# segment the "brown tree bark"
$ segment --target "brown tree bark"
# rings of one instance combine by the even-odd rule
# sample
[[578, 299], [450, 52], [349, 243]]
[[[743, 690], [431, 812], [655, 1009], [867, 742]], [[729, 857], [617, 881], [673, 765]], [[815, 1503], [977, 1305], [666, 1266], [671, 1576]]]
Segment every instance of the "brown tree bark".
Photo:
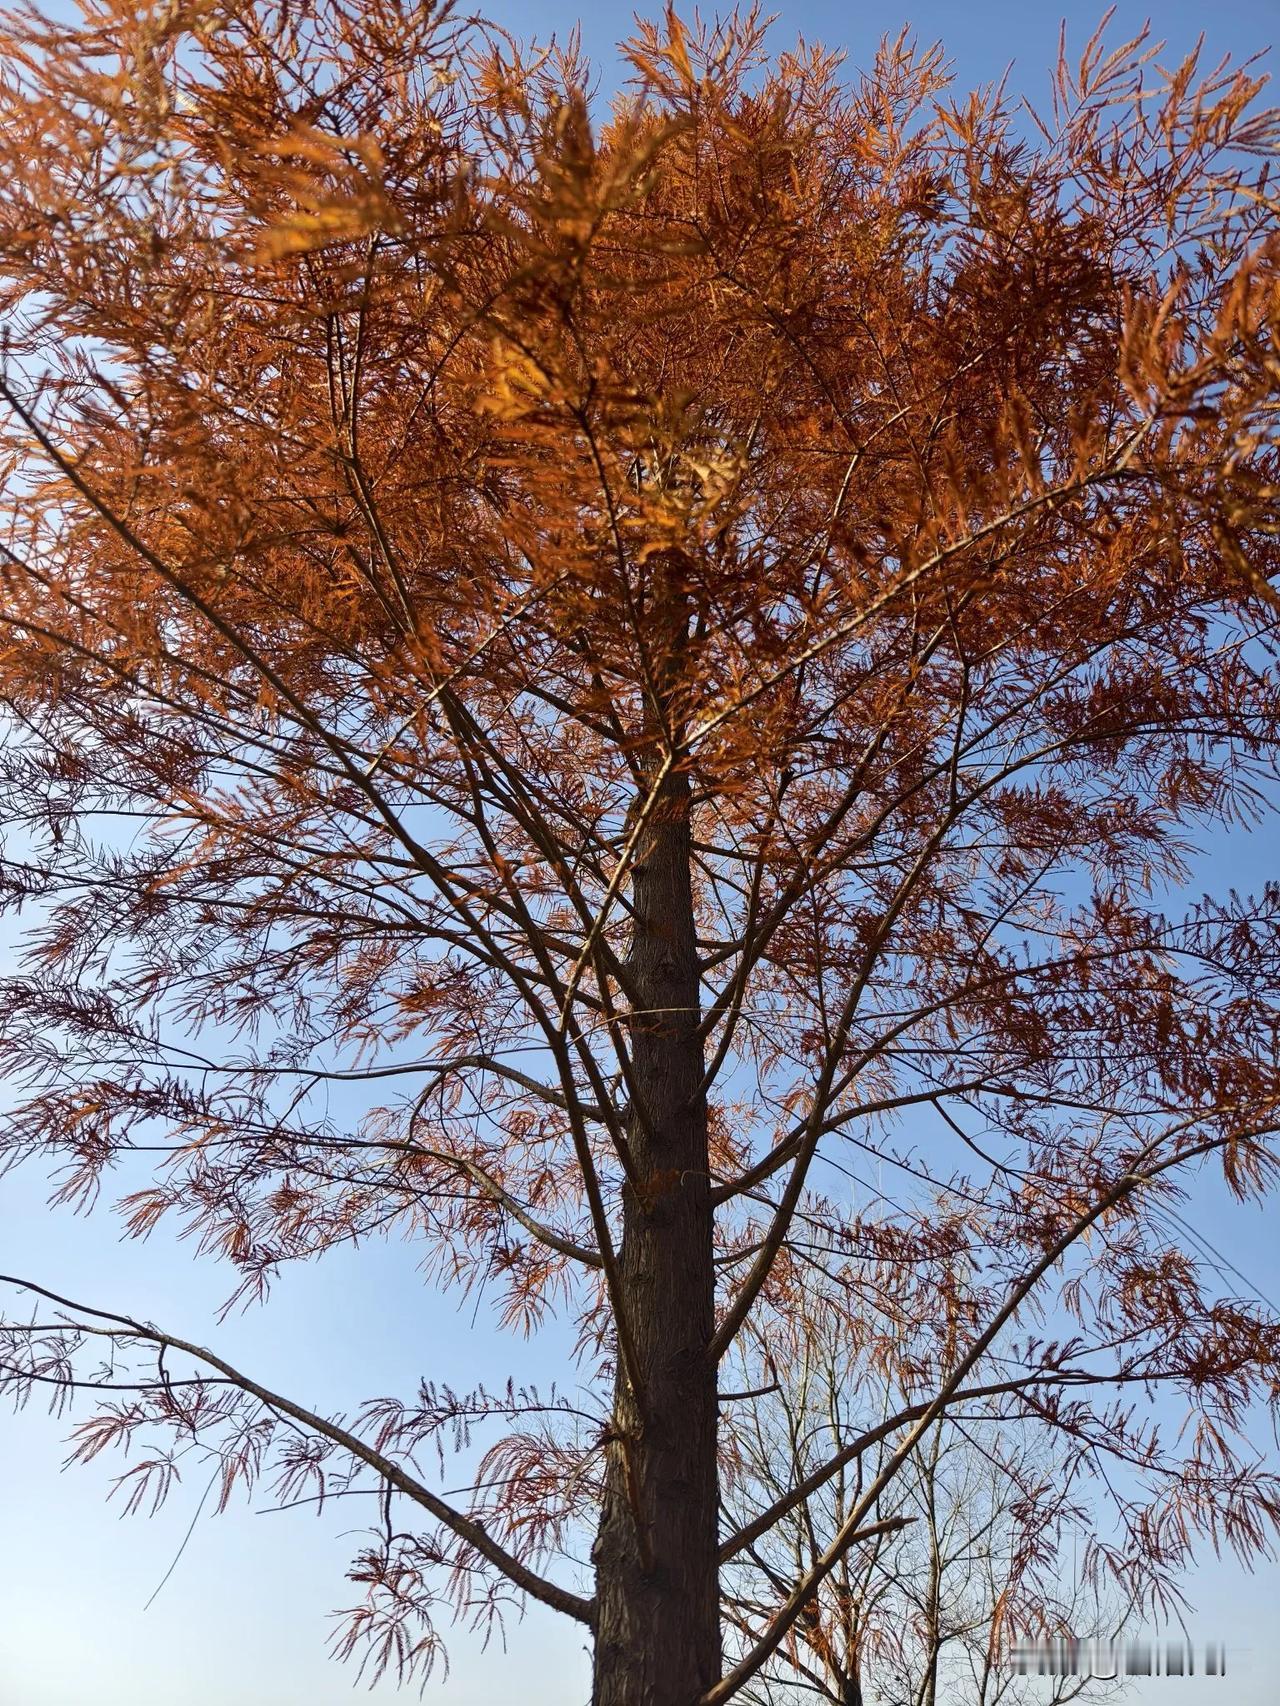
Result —
[[865, 1706], [857, 1660], [850, 1661], [852, 1667], [846, 1673], [842, 1680], [841, 1692], [842, 1706]]
[[703, 1052], [698, 1033], [699, 984], [690, 873], [689, 787], [683, 775], [667, 779], [635, 852], [631, 965], [642, 1011], [631, 1024], [635, 1092], [629, 1136], [639, 1185], [625, 1189], [620, 1264], [640, 1391], [634, 1393], [619, 1363], [603, 1510], [595, 1547], [597, 1606], [593, 1706], [691, 1706], [721, 1675], [718, 1587], [717, 1381], [708, 1347], [714, 1329], [714, 1275]]

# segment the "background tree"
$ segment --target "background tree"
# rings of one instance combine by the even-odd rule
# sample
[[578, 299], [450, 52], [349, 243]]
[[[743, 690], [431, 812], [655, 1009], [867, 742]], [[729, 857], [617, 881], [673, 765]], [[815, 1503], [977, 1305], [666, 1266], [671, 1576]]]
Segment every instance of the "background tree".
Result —
[[[1116, 1594], [1100, 1593], [1087, 1568], [1097, 1515], [1091, 1449], [999, 1397], [987, 1397], [950, 1410], [892, 1480], [889, 1517], [872, 1507], [866, 1545], [841, 1555], [773, 1659], [743, 1690], [742, 1699], [769, 1706], [821, 1699], [838, 1706], [938, 1706], [939, 1702], [1003, 1703], [1111, 1698], [1116, 1681], [1089, 1673], [1086, 1644], [1076, 1670], [1047, 1678], [1022, 1674], [1016, 1648], [1057, 1639], [1110, 1646], [1121, 1635], [1128, 1609]], [[836, 1261], [835, 1284], [813, 1277], [803, 1311], [748, 1325], [736, 1345], [741, 1388], [753, 1397], [737, 1425], [739, 1398], [725, 1392], [722, 1489], [727, 1522], [736, 1531], [817, 1473], [819, 1485], [764, 1533], [723, 1562], [728, 1641], [749, 1652], [779, 1593], [813, 1568], [893, 1449], [902, 1384], [849, 1352], [858, 1337], [842, 1306], [847, 1282], [856, 1293], [859, 1274]], [[940, 1370], [910, 1376], [923, 1393], [935, 1388]]]
[[[881, 1538], [904, 1473], [953, 1407], [999, 1396], [1127, 1469], [1098, 1557], [1135, 1605], [1165, 1604], [1197, 1535], [1251, 1554], [1275, 1524], [1280, 1495], [1247, 1430], [1279, 1393], [1277, 1322], [1204, 1272], [1167, 1209], [1209, 1164], [1244, 1198], [1275, 1180], [1277, 892], [1180, 901], [1192, 849], [1218, 826], [1270, 810], [1276, 755], [1276, 214], [1266, 183], [1278, 129], [1249, 73], [1158, 72], [1144, 44], [1090, 45], [1037, 119], [992, 93], [952, 102], [939, 55], [893, 41], [861, 79], [815, 48], [768, 59], [754, 16], [693, 37], [673, 15], [630, 44], [631, 90], [595, 128], [573, 55], [522, 54], [496, 31], [398, 0], [88, 2], [75, 24], [9, 17], [0, 108], [9, 517], [3, 626], [5, 901], [28, 908], [24, 957], [0, 1004], [9, 1157], [53, 1160], [62, 1199], [90, 1204], [115, 1163], [151, 1155], [155, 1180], [120, 1205], [137, 1236], [171, 1216], [237, 1271], [237, 1297], [264, 1298], [275, 1272], [377, 1229], [416, 1241], [442, 1284], [483, 1284], [513, 1325], [571, 1314], [590, 1405], [425, 1385], [346, 1419], [318, 1413], [217, 1353], [29, 1276], [1, 1354], [16, 1393], [106, 1388], [74, 1432], [78, 1457], [123, 1449], [135, 1504], [163, 1497], [181, 1450], [212, 1453], [223, 1498], [267, 1475], [286, 1497], [365, 1487], [381, 1498], [346, 1644], [410, 1674], [438, 1652], [437, 1602], [481, 1621], [511, 1596], [543, 1602], [591, 1630], [597, 1706], [722, 1706], [774, 1660], [833, 1571]], [[812, 1238], [853, 1264], [857, 1350], [900, 1395], [886, 1450], [821, 1554], [784, 1582], [724, 1663], [720, 1560], [800, 1507], [815, 1475], [730, 1534], [721, 1529], [719, 1366], [757, 1313], [802, 1306]], [[478, 1490], [458, 1503], [434, 1490], [428, 1448], [474, 1426], [491, 1445]], [[855, 1211], [835, 1171], [870, 1150], [895, 1182]], [[1143, 1407], [1167, 1389], [1188, 1417], [1171, 1440]], [[366, 1099], [350, 1119], [325, 1112], [333, 1082]]]

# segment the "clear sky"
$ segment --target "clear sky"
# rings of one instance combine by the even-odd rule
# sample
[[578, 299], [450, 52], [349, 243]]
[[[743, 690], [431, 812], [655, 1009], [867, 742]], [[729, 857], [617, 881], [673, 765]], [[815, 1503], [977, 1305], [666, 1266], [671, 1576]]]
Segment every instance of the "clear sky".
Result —
[[[177, 1567], [149, 1609], [143, 1608], [173, 1562], [205, 1489], [199, 1480], [183, 1485], [157, 1518], [120, 1520], [105, 1500], [111, 1464], [59, 1474], [65, 1428], [34, 1407], [16, 1417], [0, 1412], [0, 1706], [326, 1706], [351, 1699], [354, 1673], [324, 1657], [331, 1612], [356, 1596], [343, 1577], [363, 1515], [340, 1505], [319, 1519], [304, 1512], [257, 1514], [242, 1505], [217, 1520], [200, 1517]], [[553, 1339], [534, 1347], [490, 1333], [484, 1314], [426, 1290], [403, 1250], [376, 1245], [283, 1278], [268, 1312], [213, 1321], [228, 1288], [226, 1272], [195, 1264], [190, 1248], [158, 1237], [147, 1245], [121, 1244], [108, 1214], [80, 1221], [44, 1208], [44, 1181], [26, 1173], [0, 1181], [0, 1268], [149, 1319], [224, 1352], [305, 1403], [331, 1411], [378, 1392], [409, 1392], [421, 1374], [456, 1385], [561, 1373]], [[1038, 101], [1046, 96], [1061, 14], [1032, 0], [847, 7], [832, 0], [781, 0], [773, 40], [781, 48], [798, 34], [846, 49], [854, 67], [868, 62], [879, 37], [909, 22], [922, 40], [943, 40], [962, 90], [996, 79], [1014, 62], [1010, 87]], [[1212, 1701], [1267, 1706], [1278, 1699], [1280, 1568], [1264, 1563], [1252, 1578], [1209, 1557], [1189, 1585], [1198, 1609], [1188, 1626], [1196, 1641], [1225, 1640], [1231, 1673], [1226, 1682], [1161, 1680], [1131, 1698], [1187, 1706]], [[523, 1706], [578, 1706], [588, 1695], [581, 1633], [537, 1611], [509, 1631], [507, 1653], [454, 1634], [449, 1680], [429, 1682], [426, 1697], [464, 1706], [519, 1700]], [[1209, 58], [1268, 47], [1280, 14], [1274, 0], [1235, 0], [1231, 6], [1163, 0], [1157, 31], [1179, 57], [1203, 29]], [[1187, 1212], [1264, 1294], [1280, 1298], [1280, 1260], [1272, 1215], [1229, 1213], [1208, 1190]], [[1275, 873], [1259, 837], [1236, 837], [1206, 851], [1213, 887], [1248, 887]], [[613, 42], [630, 30], [631, 8], [614, 0], [593, 0], [582, 34], [606, 92], [614, 80]], [[577, 16], [566, 0], [530, 5], [503, 0], [489, 11], [519, 34], [568, 33]], [[1144, 5], [1122, 0], [1110, 29], [1114, 41], [1136, 32], [1147, 16]], [[1068, 42], [1081, 46], [1101, 15], [1090, 6], [1067, 14]]]

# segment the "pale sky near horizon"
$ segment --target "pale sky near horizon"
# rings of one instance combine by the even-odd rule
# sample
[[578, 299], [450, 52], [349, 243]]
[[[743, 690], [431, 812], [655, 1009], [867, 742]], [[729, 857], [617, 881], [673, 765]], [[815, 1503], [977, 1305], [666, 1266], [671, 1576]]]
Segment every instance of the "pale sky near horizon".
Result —
[[[65, 1428], [34, 1406], [16, 1416], [0, 1408], [0, 1706], [336, 1706], [353, 1698], [354, 1670], [324, 1656], [332, 1611], [357, 1597], [342, 1577], [363, 1520], [359, 1512], [257, 1514], [242, 1504], [216, 1520], [201, 1516], [172, 1575], [147, 1611], [145, 1603], [168, 1571], [199, 1505], [203, 1483], [184, 1485], [156, 1518], [120, 1520], [105, 1499], [111, 1464], [59, 1473]], [[0, 1269], [138, 1316], [220, 1349], [303, 1402], [330, 1411], [382, 1391], [408, 1394], [423, 1373], [458, 1387], [507, 1378], [542, 1380], [564, 1369], [554, 1338], [533, 1344], [491, 1331], [482, 1312], [424, 1288], [403, 1250], [376, 1244], [285, 1275], [267, 1312], [213, 1319], [229, 1288], [227, 1271], [195, 1262], [190, 1247], [159, 1236], [147, 1245], [122, 1244], [108, 1213], [81, 1220], [45, 1208], [45, 1182], [29, 1172], [0, 1179]], [[910, 21], [919, 39], [944, 41], [961, 89], [998, 79], [1013, 60], [1012, 88], [1041, 100], [1057, 47], [1059, 6], [1016, 0], [847, 8], [829, 0], [781, 0], [772, 40], [780, 48], [801, 34], [847, 50], [853, 67], [868, 63], [878, 38]], [[1188, 1585], [1197, 1610], [1187, 1623], [1194, 1642], [1225, 1641], [1230, 1672], [1225, 1681], [1170, 1679], [1135, 1687], [1129, 1699], [1172, 1706], [1270, 1706], [1280, 1698], [1279, 1566], [1264, 1561], [1253, 1576], [1208, 1558]], [[590, 1689], [581, 1631], [537, 1609], [508, 1631], [508, 1649], [485, 1652], [461, 1629], [450, 1636], [450, 1677], [429, 1681], [423, 1698], [453, 1706], [584, 1706]], [[1210, 62], [1229, 49], [1236, 58], [1271, 45], [1278, 8], [1255, 0], [1209, 9], [1188, 0], [1165, 0], [1155, 24], [1179, 56], [1204, 29]], [[1280, 1253], [1266, 1216], [1246, 1210], [1231, 1215], [1208, 1193], [1186, 1211], [1263, 1293], [1280, 1298]], [[1232, 836], [1208, 850], [1215, 889], [1255, 884], [1276, 871], [1259, 837]], [[630, 31], [631, 6], [597, 0], [583, 21], [583, 39], [607, 91], [614, 79], [613, 42]], [[578, 15], [566, 0], [502, 0], [486, 9], [520, 35], [567, 33]], [[1116, 42], [1140, 28], [1148, 7], [1122, 0], [1108, 34]], [[1067, 15], [1069, 41], [1079, 49], [1098, 21], [1100, 9], [1072, 6]]]

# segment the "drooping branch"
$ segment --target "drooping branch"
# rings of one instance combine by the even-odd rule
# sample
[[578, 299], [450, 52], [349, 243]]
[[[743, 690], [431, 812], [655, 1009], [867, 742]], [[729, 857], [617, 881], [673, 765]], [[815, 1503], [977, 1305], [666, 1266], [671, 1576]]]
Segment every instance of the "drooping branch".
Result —
[[137, 1342], [154, 1346], [159, 1351], [173, 1350], [216, 1370], [229, 1384], [334, 1445], [373, 1470], [389, 1486], [411, 1499], [507, 1578], [517, 1589], [543, 1604], [589, 1626], [593, 1617], [591, 1602], [543, 1578], [491, 1538], [483, 1526], [448, 1504], [409, 1472], [350, 1431], [254, 1380], [211, 1350], [121, 1314], [74, 1301], [22, 1277], [0, 1274], [0, 1282], [30, 1293], [75, 1313], [74, 1330], [124, 1345]]

